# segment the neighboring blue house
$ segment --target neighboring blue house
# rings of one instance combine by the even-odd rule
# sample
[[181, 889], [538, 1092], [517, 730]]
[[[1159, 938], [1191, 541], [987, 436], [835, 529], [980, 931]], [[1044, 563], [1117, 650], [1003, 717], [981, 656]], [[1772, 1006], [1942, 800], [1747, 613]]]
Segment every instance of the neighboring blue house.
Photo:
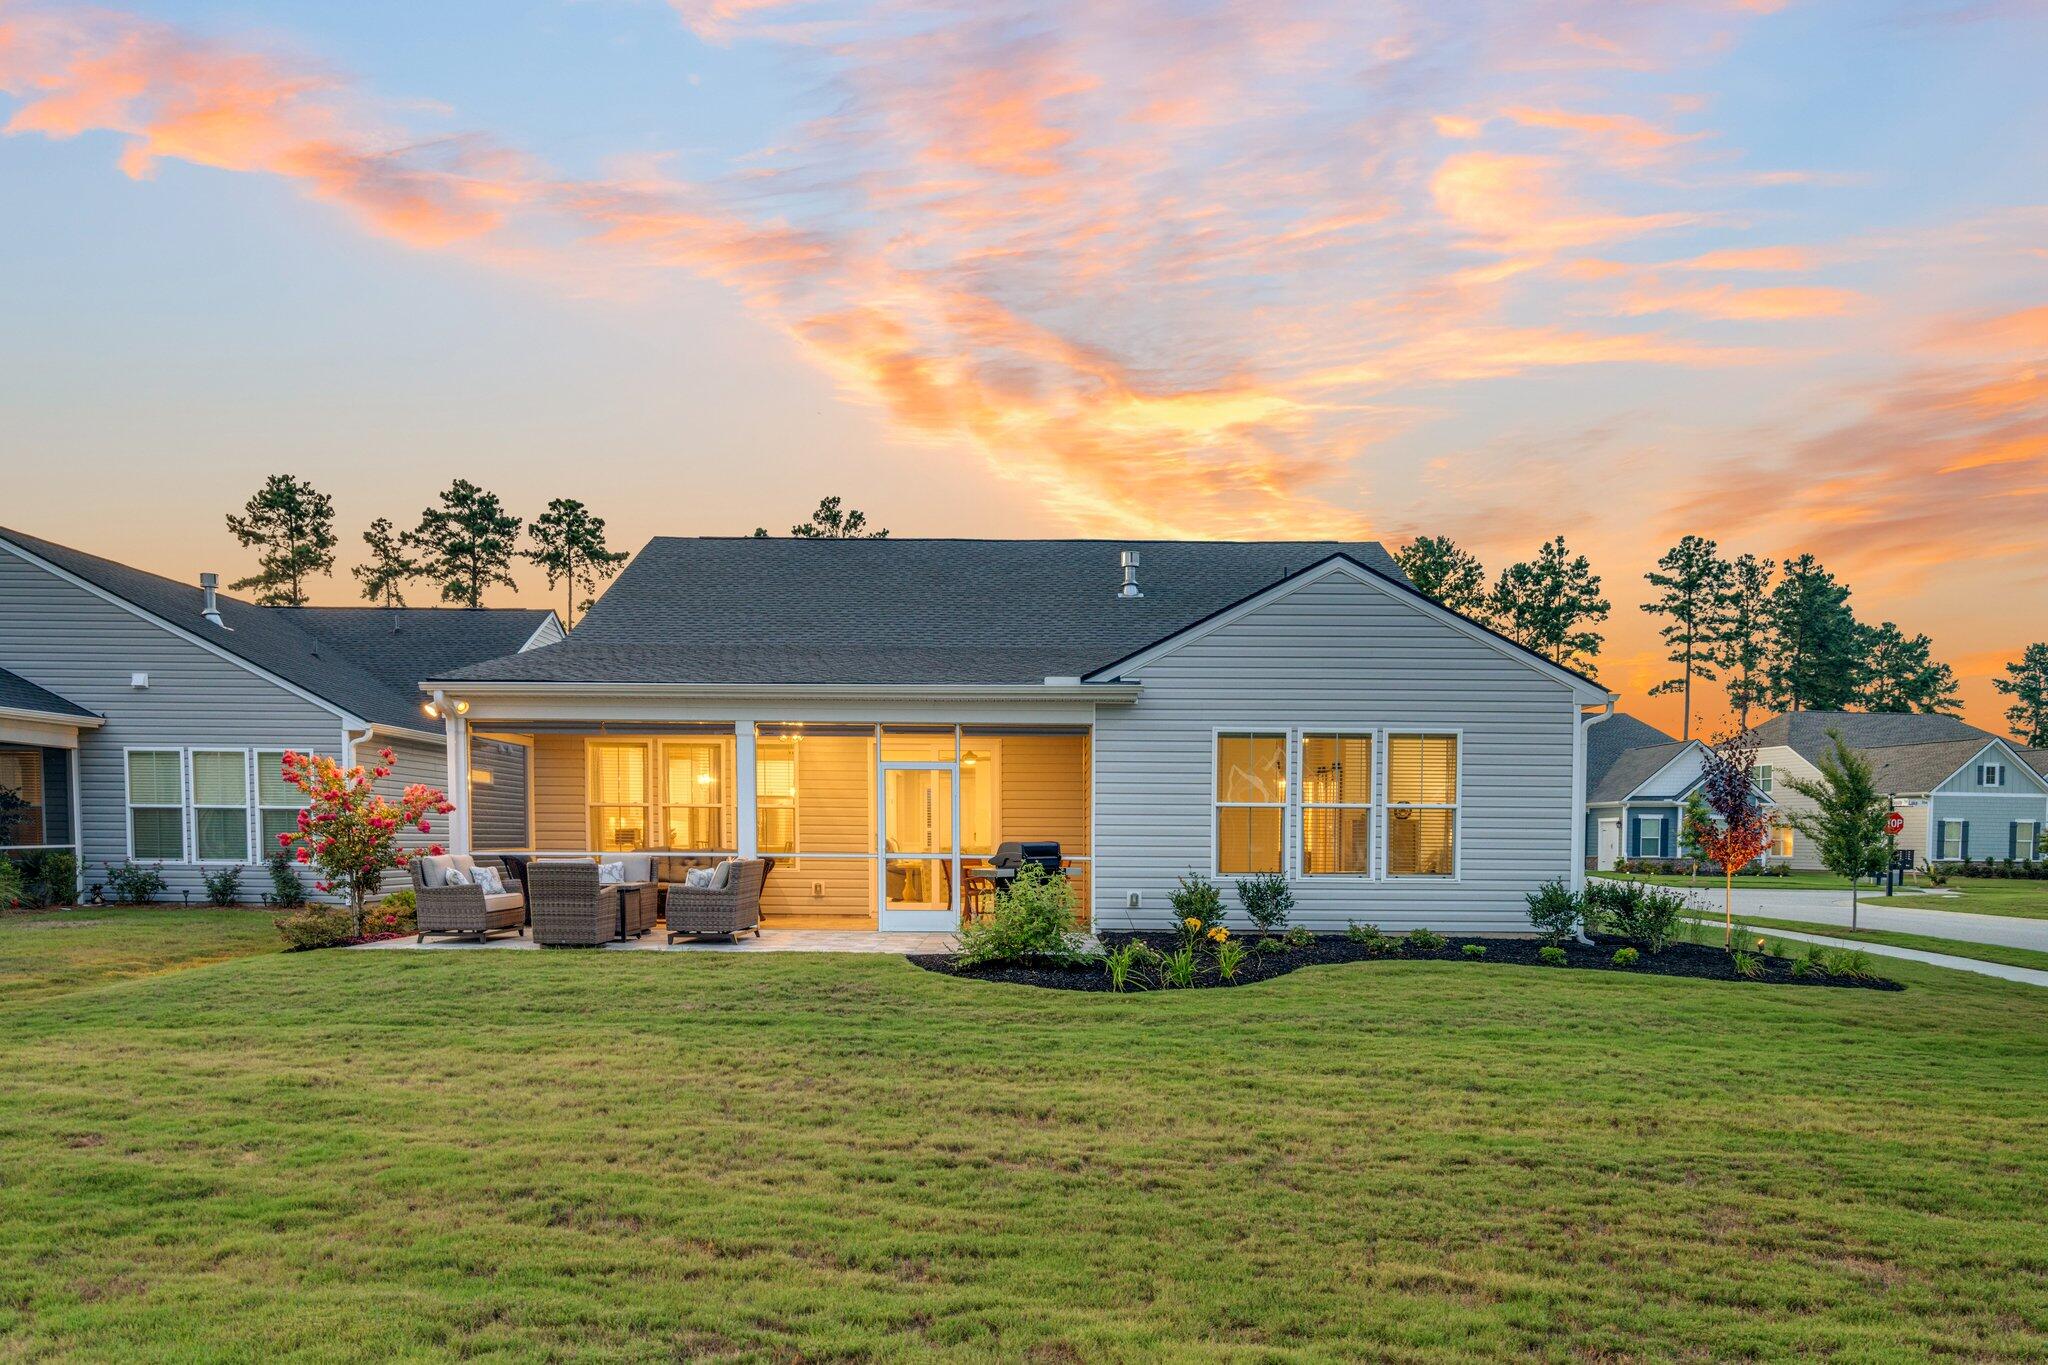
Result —
[[1586, 847], [1590, 867], [1608, 871], [1624, 859], [1677, 857], [1685, 798], [1702, 782], [1704, 746], [1698, 741], [1680, 741], [1632, 716], [1617, 714], [1590, 727], [1587, 746], [1588, 784]]

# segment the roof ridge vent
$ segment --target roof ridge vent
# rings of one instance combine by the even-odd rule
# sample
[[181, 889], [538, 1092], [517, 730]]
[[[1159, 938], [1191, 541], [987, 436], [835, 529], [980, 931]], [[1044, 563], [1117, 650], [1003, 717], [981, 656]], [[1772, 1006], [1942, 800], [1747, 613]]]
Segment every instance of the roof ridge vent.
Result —
[[1135, 550], [1123, 550], [1120, 555], [1120, 562], [1123, 578], [1122, 586], [1118, 595], [1122, 599], [1137, 599], [1143, 596], [1138, 585], [1138, 570], [1140, 563], [1140, 553]]

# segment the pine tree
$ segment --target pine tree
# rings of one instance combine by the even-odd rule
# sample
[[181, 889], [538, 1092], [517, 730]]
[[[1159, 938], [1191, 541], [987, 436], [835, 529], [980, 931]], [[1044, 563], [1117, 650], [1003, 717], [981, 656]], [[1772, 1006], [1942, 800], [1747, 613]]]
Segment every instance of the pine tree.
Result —
[[1459, 547], [1448, 536], [1418, 536], [1396, 554], [1397, 562], [1419, 592], [1453, 611], [1475, 619], [1486, 620], [1488, 601], [1484, 568], [1477, 557]]
[[1789, 822], [1813, 842], [1823, 865], [1852, 882], [1852, 928], [1856, 928], [1857, 890], [1861, 878], [1882, 875], [1889, 855], [1884, 827], [1890, 801], [1876, 789], [1871, 765], [1845, 743], [1839, 731], [1830, 729], [1831, 751], [1817, 760], [1818, 779], [1786, 777], [1786, 786], [1813, 803], [1813, 810], [1790, 812]]
[[1600, 594], [1601, 578], [1592, 572], [1586, 556], [1572, 556], [1562, 535], [1543, 545], [1534, 560], [1514, 564], [1503, 570], [1490, 597], [1489, 609], [1497, 629], [1534, 652], [1566, 667], [1590, 668], [1603, 643], [1603, 636], [1584, 627], [1607, 618], [1612, 605]]
[[255, 600], [259, 605], [296, 607], [308, 604], [307, 578], [331, 573], [336, 542], [332, 499], [291, 474], [270, 475], [258, 491], [248, 499], [241, 515], [230, 513], [225, 517], [228, 529], [244, 547], [260, 547], [259, 572], [229, 584], [232, 590], [256, 588]]
[[2014, 734], [2030, 747], [2048, 747], [2048, 643], [2036, 642], [2026, 647], [2021, 658], [2005, 665], [2005, 676], [1993, 678], [1993, 685], [2001, 694], [2013, 697], [2015, 702], [2003, 713]]
[[406, 537], [395, 529], [389, 518], [377, 518], [363, 534], [363, 539], [370, 552], [369, 562], [352, 567], [352, 575], [358, 580], [364, 599], [389, 608], [405, 607], [403, 588], [406, 583], [422, 576], [420, 563], [406, 554]]
[[1683, 694], [1682, 739], [1691, 738], [1693, 679], [1716, 680], [1712, 665], [1713, 644], [1719, 637], [1727, 611], [1731, 568], [1720, 556], [1716, 542], [1687, 534], [1658, 561], [1658, 568], [1645, 575], [1647, 582], [1662, 591], [1658, 597], [1643, 605], [1644, 612], [1669, 619], [1659, 632], [1668, 649], [1667, 660], [1678, 667], [1678, 674], [1649, 688], [1650, 696], [1678, 692]]
[[1907, 639], [1894, 623], [1887, 621], [1874, 628], [1864, 627], [1861, 633], [1861, 652], [1863, 660], [1863, 685], [1860, 699], [1863, 709], [1875, 712], [1954, 712], [1960, 709], [1957, 681], [1950, 666], [1931, 659], [1931, 640], [1923, 633]]
[[1845, 709], [1857, 699], [1862, 677], [1861, 631], [1848, 604], [1850, 593], [1809, 553], [1785, 562], [1770, 604], [1771, 649], [1766, 694], [1767, 703], [1782, 711], [1833, 711]]
[[[604, 520], [591, 515], [585, 505], [573, 499], [555, 499], [527, 528], [535, 547], [523, 556], [544, 570], [550, 588], [565, 583], [567, 594], [565, 624], [572, 629], [576, 620], [578, 592], [593, 594], [599, 581], [614, 577], [629, 557], [627, 553], [610, 551], [606, 540]], [[584, 609], [591, 604], [586, 596]]]
[[522, 523], [520, 518], [505, 512], [497, 496], [459, 478], [441, 494], [439, 506], [424, 510], [419, 525], [403, 537], [406, 547], [420, 553], [420, 577], [439, 582], [442, 600], [480, 609], [485, 589], [495, 585], [517, 587], [509, 571]]
[[1712, 643], [1711, 662], [1722, 672], [1728, 705], [1736, 712], [1738, 730], [1747, 730], [1749, 712], [1763, 705], [1767, 698], [1770, 649], [1770, 606], [1775, 567], [1774, 561], [1745, 553], [1730, 563], [1726, 595], [1721, 607], [1717, 633]]
[[[890, 536], [887, 529], [870, 532], [865, 530], [867, 519], [862, 511], [851, 509], [842, 510], [842, 498], [829, 495], [821, 500], [808, 522], [792, 526], [790, 533], [793, 538], [816, 539], [881, 539]], [[765, 528], [757, 527], [753, 534], [753, 538], [767, 538], [769, 534]]]

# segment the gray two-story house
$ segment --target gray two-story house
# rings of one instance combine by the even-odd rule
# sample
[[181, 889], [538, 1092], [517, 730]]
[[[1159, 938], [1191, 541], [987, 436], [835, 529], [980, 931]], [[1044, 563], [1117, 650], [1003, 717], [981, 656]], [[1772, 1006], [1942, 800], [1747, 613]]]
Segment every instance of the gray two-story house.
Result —
[[[398, 754], [390, 789], [415, 781], [441, 785], [448, 769], [443, 728], [423, 714], [417, 680], [562, 638], [553, 611], [262, 607], [219, 593], [208, 583], [181, 583], [13, 530], [0, 529], [0, 851], [71, 850], [78, 858], [81, 888], [104, 880], [109, 866], [125, 861], [160, 867], [174, 899], [198, 895], [207, 872], [226, 867], [248, 868], [247, 895], [261, 891], [261, 866], [280, 833], [296, 827], [300, 795], [280, 779], [280, 759], [287, 748], [363, 762], [384, 746]], [[524, 837], [524, 808], [492, 812], [504, 837]]]

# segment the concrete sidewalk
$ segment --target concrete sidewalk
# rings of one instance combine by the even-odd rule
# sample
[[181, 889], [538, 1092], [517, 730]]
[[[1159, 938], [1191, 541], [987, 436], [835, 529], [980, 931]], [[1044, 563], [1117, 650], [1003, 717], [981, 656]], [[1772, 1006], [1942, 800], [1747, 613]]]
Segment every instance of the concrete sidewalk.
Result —
[[[2048, 952], [2048, 920], [1977, 914], [1969, 912], [1886, 906], [1882, 896], [1863, 895], [1856, 927]], [[1769, 889], [1738, 887], [1733, 898], [1736, 918], [1765, 917], [1850, 928], [1850, 897], [1846, 891]], [[1698, 888], [1681, 888], [1699, 907], [1702, 917], [1720, 918], [1723, 908], [1722, 889], [1702, 883]]]
[[[1751, 926], [1756, 934], [1775, 940], [1792, 940], [1851, 950], [1860, 950], [1874, 957], [1889, 957], [2007, 980], [2048, 989], [2048, 971], [2020, 967], [1895, 946], [1757, 926]], [[1698, 922], [1718, 925], [1722, 922], [1717, 918]]]

